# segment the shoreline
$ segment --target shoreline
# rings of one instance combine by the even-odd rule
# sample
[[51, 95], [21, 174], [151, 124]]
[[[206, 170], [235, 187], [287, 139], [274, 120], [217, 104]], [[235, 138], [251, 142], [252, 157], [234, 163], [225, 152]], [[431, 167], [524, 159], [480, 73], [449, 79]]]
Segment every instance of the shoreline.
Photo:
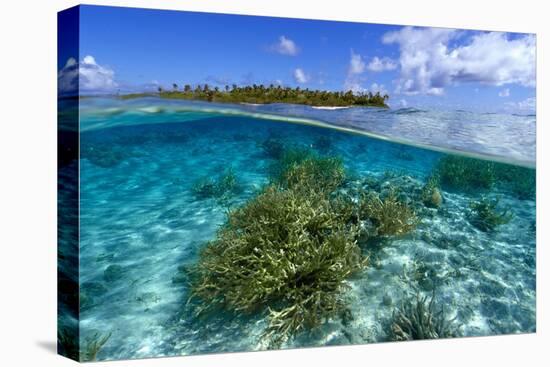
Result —
[[314, 109], [325, 110], [335, 110], [351, 108], [353, 106], [310, 106]]

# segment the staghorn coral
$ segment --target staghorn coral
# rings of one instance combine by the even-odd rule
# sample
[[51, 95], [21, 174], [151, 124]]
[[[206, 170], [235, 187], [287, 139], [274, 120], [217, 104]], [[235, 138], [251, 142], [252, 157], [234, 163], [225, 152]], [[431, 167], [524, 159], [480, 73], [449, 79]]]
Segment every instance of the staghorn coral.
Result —
[[389, 333], [389, 340], [396, 341], [447, 338], [461, 336], [460, 328], [455, 324], [454, 319], [450, 320], [446, 318], [442, 309], [438, 312], [435, 311], [434, 294], [429, 301], [427, 296], [421, 298], [418, 294], [415, 299], [409, 299], [402, 303], [400, 307], [394, 311]]
[[92, 336], [85, 339], [84, 345], [80, 353], [80, 361], [83, 362], [92, 361], [96, 361], [98, 354], [103, 347], [111, 337], [112, 333], [111, 332], [103, 336], [99, 333], [96, 333]]
[[316, 327], [329, 318], [338, 316], [345, 310], [346, 302], [344, 292], [347, 288], [346, 279], [366, 265], [367, 261], [356, 242], [361, 230], [352, 220], [353, 211], [350, 200], [346, 201], [340, 197], [330, 198], [330, 194], [343, 178], [343, 169], [340, 161], [316, 158], [290, 165], [286, 171], [281, 173], [281, 185], [273, 184], [243, 206], [229, 212], [227, 222], [218, 232], [216, 239], [208, 243], [201, 253], [198, 264], [191, 270], [191, 299], [201, 300], [197, 310], [199, 314], [217, 308], [245, 314], [259, 312], [267, 315], [268, 325], [262, 336], [273, 346], [278, 346], [301, 331]]
[[472, 202], [470, 204], [470, 208], [472, 211], [468, 219], [472, 225], [485, 232], [493, 231], [497, 226], [508, 223], [513, 217], [508, 208], [501, 212], [497, 209], [499, 202], [498, 198], [491, 200], [483, 197], [480, 201]]
[[495, 171], [499, 184], [512, 193], [516, 197], [522, 200], [534, 200], [536, 196], [536, 173], [535, 169], [507, 164], [499, 163], [495, 163]]
[[294, 164], [287, 168], [281, 175], [278, 180], [284, 188], [305, 192], [311, 191], [323, 193], [330, 193], [343, 184], [345, 177], [345, 170], [341, 159], [334, 158], [309, 157], [299, 163]]
[[222, 199], [232, 193], [236, 192], [238, 188], [238, 184], [236, 176], [231, 168], [230, 168], [216, 178], [206, 177], [202, 178], [195, 182], [192, 188], [193, 193], [200, 199], [205, 199], [209, 198]]
[[269, 171], [271, 178], [275, 181], [280, 180], [284, 172], [288, 171], [291, 167], [300, 163], [308, 159], [316, 157], [316, 156], [312, 150], [308, 148], [294, 146], [290, 148], [285, 149], [280, 155], [278, 159], [269, 167]]
[[359, 203], [359, 214], [360, 218], [368, 219], [375, 225], [376, 236], [399, 236], [410, 232], [415, 229], [419, 221], [413, 209], [398, 200], [397, 195], [392, 191], [383, 200], [376, 192], [361, 193]]
[[79, 360], [78, 334], [78, 330], [75, 328], [59, 328], [57, 335], [57, 348], [59, 354], [71, 359], [75, 360]]
[[444, 188], [454, 190], [459, 190], [472, 191], [482, 189], [490, 189], [495, 183], [495, 172], [494, 163], [483, 160], [451, 155], [447, 155], [439, 161], [435, 170], [435, 175], [439, 177], [439, 181]]

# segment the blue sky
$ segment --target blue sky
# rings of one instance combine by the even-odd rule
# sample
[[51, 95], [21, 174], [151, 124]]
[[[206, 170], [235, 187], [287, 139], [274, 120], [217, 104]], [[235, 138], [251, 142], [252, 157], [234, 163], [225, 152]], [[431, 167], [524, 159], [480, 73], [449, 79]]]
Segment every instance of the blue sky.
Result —
[[324, 21], [107, 7], [81, 6], [80, 41], [80, 54], [59, 62], [60, 77], [67, 67], [79, 67], [81, 90], [85, 93], [143, 90], [163, 86], [207, 83], [211, 85], [240, 84], [281, 84], [287, 86], [330, 90], [377, 91], [389, 94], [392, 107], [427, 106], [491, 111], [533, 112], [535, 91], [535, 35], [516, 34]]

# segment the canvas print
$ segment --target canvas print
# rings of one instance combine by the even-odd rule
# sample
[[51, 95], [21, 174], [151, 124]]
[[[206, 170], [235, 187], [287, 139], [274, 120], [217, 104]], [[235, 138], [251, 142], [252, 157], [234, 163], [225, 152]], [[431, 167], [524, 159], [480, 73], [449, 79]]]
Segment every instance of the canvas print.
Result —
[[111, 360], [496, 335], [536, 332], [536, 110], [536, 35], [486, 30], [470, 30], [96, 6], [79, 6], [59, 12], [58, 89], [58, 234], [58, 353], [79, 361]]

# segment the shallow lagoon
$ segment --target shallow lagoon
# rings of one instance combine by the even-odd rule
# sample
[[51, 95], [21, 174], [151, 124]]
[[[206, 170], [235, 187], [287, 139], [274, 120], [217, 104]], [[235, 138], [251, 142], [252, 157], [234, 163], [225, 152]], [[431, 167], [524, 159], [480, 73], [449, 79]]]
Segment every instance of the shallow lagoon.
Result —
[[[174, 111], [172, 103], [156, 108], [121, 108], [120, 102], [83, 100], [81, 109], [80, 162], [80, 328], [82, 346], [98, 335], [111, 335], [97, 355], [98, 360], [268, 349], [260, 336], [266, 325], [265, 313], [259, 312], [244, 316], [227, 312], [197, 318], [188, 306], [189, 288], [182, 266], [196, 264], [201, 250], [226, 220], [228, 211], [239, 207], [255, 197], [271, 179], [270, 167], [277, 161], [277, 149], [292, 147], [309, 149], [319, 156], [340, 157], [347, 171], [346, 183], [338, 190], [349, 192], [361, 189], [382, 192], [392, 187], [399, 188], [400, 198], [414, 209], [420, 220], [418, 226], [407, 235], [389, 237], [375, 244], [360, 244], [364, 255], [369, 257], [369, 267], [348, 279], [349, 314], [345, 317], [332, 318], [318, 328], [300, 333], [283, 344], [284, 348], [388, 341], [393, 312], [403, 303], [420, 296], [434, 297], [434, 306], [466, 336], [535, 332], [535, 221], [534, 170], [492, 163], [494, 172], [490, 187], [464, 188], [441, 185], [441, 204], [431, 208], [417, 199], [435, 169], [448, 154], [317, 126], [260, 117], [253, 107], [238, 107], [228, 112], [211, 106], [205, 111], [203, 105]], [[497, 210], [511, 212], [511, 220], [490, 230], [476, 224], [473, 204], [483, 199], [498, 199]], [[231, 170], [237, 185], [226, 195], [216, 198], [198, 194], [197, 185], [206, 180], [219, 178]], [[529, 161], [528, 148], [521, 147], [522, 156], [517, 161]], [[287, 115], [311, 118], [302, 112]]]

